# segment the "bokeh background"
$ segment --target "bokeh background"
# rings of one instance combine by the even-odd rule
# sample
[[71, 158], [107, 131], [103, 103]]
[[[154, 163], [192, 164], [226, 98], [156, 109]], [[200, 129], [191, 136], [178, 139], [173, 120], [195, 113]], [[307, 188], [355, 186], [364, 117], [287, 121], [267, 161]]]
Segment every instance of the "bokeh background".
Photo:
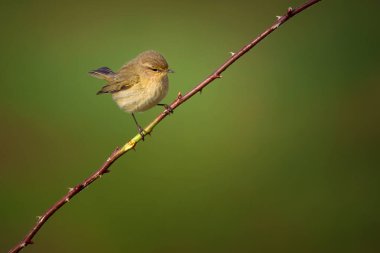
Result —
[[[211, 253], [286, 252], [380, 252], [379, 184], [380, 152], [380, 108], [379, 1], [359, 2], [338, 0], [321, 2], [288, 22], [231, 67], [217, 80], [162, 122], [146, 140], [112, 166], [112, 171], [73, 199], [48, 222], [34, 239], [35, 243], [22, 252], [58, 252]], [[23, 238], [41, 214], [72, 187], [96, 170], [116, 146], [122, 145], [137, 133], [132, 118], [117, 107], [108, 95], [95, 96], [103, 82], [90, 77], [87, 71], [107, 65], [115, 70], [142, 51], [152, 49], [162, 52], [176, 73], [170, 76], [171, 87], [165, 103], [171, 102], [179, 91], [186, 93], [227, 59], [230, 51], [236, 51], [264, 30], [290, 6], [297, 6], [304, 1], [207, 1], [3, 1], [1, 5], [0, 76], [1, 83], [0, 102], [1, 129], [0, 134], [0, 251], [5, 252]], [[154, 108], [137, 116], [141, 124], [146, 125], [159, 114], [161, 108]]]

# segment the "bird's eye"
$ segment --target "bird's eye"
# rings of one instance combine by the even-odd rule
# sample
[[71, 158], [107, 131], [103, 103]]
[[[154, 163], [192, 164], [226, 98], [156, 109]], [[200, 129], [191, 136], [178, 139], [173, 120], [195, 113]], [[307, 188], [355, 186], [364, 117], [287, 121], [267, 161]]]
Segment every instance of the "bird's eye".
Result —
[[159, 72], [159, 69], [155, 68], [151, 68], [151, 70], [155, 72]]

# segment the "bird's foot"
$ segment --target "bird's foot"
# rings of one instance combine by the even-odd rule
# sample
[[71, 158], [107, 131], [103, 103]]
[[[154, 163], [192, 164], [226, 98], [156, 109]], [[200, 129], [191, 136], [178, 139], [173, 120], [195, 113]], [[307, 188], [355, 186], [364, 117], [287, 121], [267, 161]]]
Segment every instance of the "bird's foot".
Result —
[[173, 108], [169, 105], [167, 104], [158, 104], [159, 106], [163, 106], [165, 109], [167, 114], [173, 114], [174, 112]]
[[146, 133], [143, 128], [139, 125], [138, 126], [138, 131], [143, 141], [146, 139], [144, 138], [146, 134]]

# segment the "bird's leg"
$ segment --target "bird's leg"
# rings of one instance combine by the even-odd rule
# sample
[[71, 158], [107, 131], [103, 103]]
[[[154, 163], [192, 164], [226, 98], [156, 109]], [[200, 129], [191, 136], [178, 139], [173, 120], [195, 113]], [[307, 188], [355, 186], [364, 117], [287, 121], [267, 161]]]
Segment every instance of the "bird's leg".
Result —
[[168, 114], [173, 113], [174, 113], [174, 110], [169, 106], [171, 105], [165, 104], [156, 104], [159, 106], [163, 106], [166, 110], [168, 113]]
[[136, 125], [138, 129], [138, 131], [141, 136], [143, 141], [144, 141], [144, 137], [145, 133], [143, 128], [139, 125], [134, 114], [135, 113], [131, 113], [135, 122]]

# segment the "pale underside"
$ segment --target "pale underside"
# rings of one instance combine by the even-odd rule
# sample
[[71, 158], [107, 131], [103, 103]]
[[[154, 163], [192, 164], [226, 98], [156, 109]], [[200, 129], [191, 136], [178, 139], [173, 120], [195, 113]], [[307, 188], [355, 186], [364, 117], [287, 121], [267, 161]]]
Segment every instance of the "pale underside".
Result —
[[167, 95], [168, 89], [168, 80], [167, 76], [158, 79], [154, 78], [144, 80], [144, 86], [141, 85], [141, 81], [134, 85], [125, 89], [112, 93], [112, 97], [119, 107], [125, 111], [130, 113], [137, 112], [141, 112], [149, 109], [156, 105]]

